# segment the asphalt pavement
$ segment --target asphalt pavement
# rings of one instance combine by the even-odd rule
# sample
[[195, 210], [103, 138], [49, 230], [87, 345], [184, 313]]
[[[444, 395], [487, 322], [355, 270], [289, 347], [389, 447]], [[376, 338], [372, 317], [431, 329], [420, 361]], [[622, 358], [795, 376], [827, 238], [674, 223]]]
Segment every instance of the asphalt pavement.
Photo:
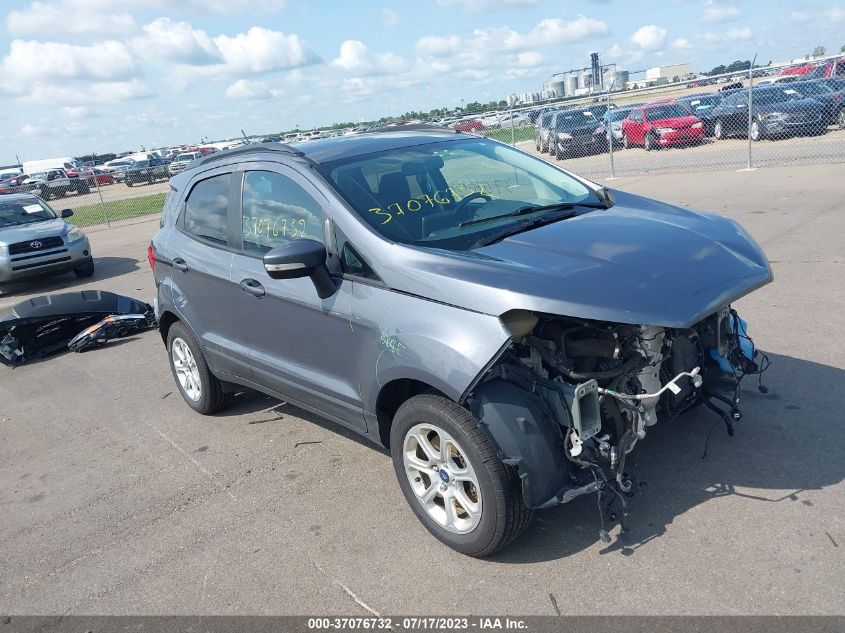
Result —
[[[526, 534], [510, 548], [487, 560], [468, 559], [440, 545], [419, 524], [401, 496], [388, 456], [336, 426], [258, 393], [241, 395], [231, 409], [209, 419], [193, 413], [178, 395], [158, 332], [147, 332], [83, 354], [65, 354], [13, 369], [0, 367], [0, 549], [0, 612], [14, 614], [484, 614], [776, 614], [844, 614], [845, 436], [841, 420], [845, 404], [845, 344], [843, 340], [845, 225], [840, 164], [631, 178], [604, 181], [610, 186], [733, 217], [754, 234], [773, 264], [775, 282], [736, 303], [754, 339], [772, 360], [764, 396], [749, 379], [742, 393], [743, 416], [732, 439], [716, 417], [702, 409], [653, 428], [632, 454], [633, 474], [646, 485], [632, 501], [630, 538], [623, 543], [615, 526], [609, 546], [599, 541], [599, 519], [593, 495], [538, 514]], [[59, 290], [100, 288], [151, 301], [154, 287], [144, 251], [158, 223], [151, 221], [91, 234], [97, 274], [82, 284], [73, 276], [16, 287], [0, 297], [0, 311], [25, 297]]]

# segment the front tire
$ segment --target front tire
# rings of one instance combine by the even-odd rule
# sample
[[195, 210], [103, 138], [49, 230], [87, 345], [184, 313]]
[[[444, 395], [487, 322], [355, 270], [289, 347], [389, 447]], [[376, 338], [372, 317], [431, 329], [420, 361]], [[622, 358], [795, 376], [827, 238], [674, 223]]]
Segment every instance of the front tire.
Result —
[[630, 142], [627, 135], [623, 133], [622, 138], [622, 143], [623, 149], [627, 150], [630, 146]]
[[725, 132], [723, 123], [721, 120], [717, 120], [714, 125], [713, 136], [718, 140], [723, 140], [725, 137]]
[[765, 137], [765, 131], [762, 123], [758, 120], [754, 120], [751, 124], [750, 132], [751, 140], [755, 142], [763, 140]]
[[656, 143], [653, 134], [647, 133], [644, 139], [644, 147], [646, 151], [651, 151], [656, 149]]
[[182, 323], [178, 322], [171, 326], [168, 332], [167, 347], [169, 362], [174, 379], [184, 400], [192, 409], [204, 415], [210, 415], [222, 409], [229, 403], [231, 394], [224, 392], [222, 384], [210, 371], [200, 347], [193, 335]]
[[95, 271], [95, 267], [93, 259], [94, 258], [90, 258], [85, 264], [74, 270], [75, 275], [79, 278], [89, 278], [93, 276]]
[[485, 432], [467, 410], [443, 396], [425, 394], [412, 397], [400, 407], [393, 420], [390, 439], [391, 453], [395, 471], [405, 498], [420, 521], [436, 538], [453, 549], [469, 556], [484, 557], [496, 552], [519, 536], [529, 524], [532, 514], [522, 500], [520, 481], [513, 469], [501, 461]]

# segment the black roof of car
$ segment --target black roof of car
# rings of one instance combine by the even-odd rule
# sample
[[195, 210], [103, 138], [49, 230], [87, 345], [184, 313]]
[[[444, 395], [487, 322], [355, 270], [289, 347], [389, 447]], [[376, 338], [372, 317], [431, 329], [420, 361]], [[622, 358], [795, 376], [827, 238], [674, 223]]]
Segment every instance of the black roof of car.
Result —
[[24, 201], [41, 200], [36, 195], [28, 193], [12, 193], [1, 196], [3, 197], [0, 200], [5, 201], [15, 202]]
[[461, 133], [447, 128], [439, 128], [431, 126], [398, 126], [392, 128], [348, 136], [333, 137], [313, 140], [301, 143], [288, 144], [273, 142], [251, 144], [217, 152], [193, 161], [185, 174], [197, 167], [226, 160], [238, 156], [249, 156], [259, 153], [281, 153], [304, 158], [313, 163], [318, 164], [389, 150], [462, 138], [478, 138], [474, 135]]

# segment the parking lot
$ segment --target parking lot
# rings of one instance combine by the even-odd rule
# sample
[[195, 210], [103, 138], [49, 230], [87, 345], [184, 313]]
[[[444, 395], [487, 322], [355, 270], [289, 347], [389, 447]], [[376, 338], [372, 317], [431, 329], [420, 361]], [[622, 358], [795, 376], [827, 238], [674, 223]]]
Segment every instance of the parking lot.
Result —
[[[745, 168], [748, 163], [748, 140], [734, 138], [716, 141], [712, 138], [697, 146], [664, 148], [658, 151], [648, 152], [641, 147], [634, 147], [627, 149], [615, 148], [613, 154], [614, 168], [616, 176], [636, 176], [648, 174], [687, 172], [692, 173]], [[789, 165], [807, 165], [845, 161], [845, 129], [830, 128], [824, 136], [798, 137], [752, 143], [752, 165], [756, 167], [769, 167]], [[608, 153], [597, 154], [566, 157], [558, 161], [548, 154], [541, 155], [565, 168], [592, 178], [610, 177], [610, 158]], [[534, 139], [516, 144], [522, 149], [537, 154]]]
[[[741, 222], [767, 251], [776, 281], [737, 303], [757, 344], [769, 354], [773, 365], [763, 378], [771, 393], [762, 395], [750, 379], [743, 384], [743, 419], [730, 439], [718, 417], [699, 408], [670, 424], [655, 426], [634, 453], [632, 473], [646, 485], [632, 501], [629, 540], [601, 543], [594, 495], [541, 513], [520, 541], [488, 560], [469, 559], [437, 543], [414, 517], [397, 486], [389, 457], [336, 426], [276, 400], [247, 392], [216, 418], [203, 418], [187, 408], [176, 390], [159, 335], [154, 330], [84, 354], [65, 354], [12, 369], [0, 366], [0, 499], [5, 507], [0, 528], [0, 611], [19, 614], [490, 614], [835, 614], [843, 612], [842, 574], [845, 545], [845, 433], [841, 425], [845, 399], [845, 358], [841, 307], [845, 301], [845, 206], [842, 199], [841, 164], [775, 167], [748, 172], [715, 171], [700, 179], [695, 173], [619, 178], [604, 184], [681, 205], [727, 215]], [[145, 250], [158, 224], [153, 220], [90, 235], [98, 272], [83, 284], [71, 275], [15, 287], [0, 296], [0, 313], [23, 298], [60, 290], [98, 288], [152, 301], [154, 290]], [[647, 159], [671, 162], [710, 150], [706, 147], [651, 153]], [[783, 141], [820, 147], [845, 139], [838, 130], [823, 138]], [[619, 153], [619, 162], [646, 155], [638, 149]], [[736, 150], [740, 168], [743, 141], [727, 141]], [[576, 171], [599, 178], [582, 161]]]

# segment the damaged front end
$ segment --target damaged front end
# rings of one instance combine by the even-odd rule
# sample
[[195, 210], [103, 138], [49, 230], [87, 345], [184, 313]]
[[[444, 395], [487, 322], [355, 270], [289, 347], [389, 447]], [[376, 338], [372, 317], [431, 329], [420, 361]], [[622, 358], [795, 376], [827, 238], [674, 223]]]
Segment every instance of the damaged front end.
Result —
[[[688, 328], [631, 325], [511, 311], [501, 318], [513, 336], [495, 362], [466, 392], [465, 401], [499, 451], [503, 461], [514, 467], [521, 479], [524, 503], [534, 509], [565, 503], [582, 494], [596, 492], [626, 505], [624, 495], [631, 492], [634, 484], [625, 471], [626, 458], [655, 423], [672, 419], [697, 404], [704, 404], [721, 414], [731, 435], [734, 420], [739, 419], [738, 398], [739, 383], [745, 375], [762, 373], [769, 361], [755, 349], [742, 319], [727, 306]], [[721, 401], [729, 406], [725, 411], [715, 403]]]
[[11, 367], [70, 348], [77, 351], [103, 344], [110, 339], [155, 326], [153, 310], [150, 305], [129, 297], [103, 291], [90, 290], [35, 297], [12, 306], [11, 312], [0, 318], [0, 362]]

